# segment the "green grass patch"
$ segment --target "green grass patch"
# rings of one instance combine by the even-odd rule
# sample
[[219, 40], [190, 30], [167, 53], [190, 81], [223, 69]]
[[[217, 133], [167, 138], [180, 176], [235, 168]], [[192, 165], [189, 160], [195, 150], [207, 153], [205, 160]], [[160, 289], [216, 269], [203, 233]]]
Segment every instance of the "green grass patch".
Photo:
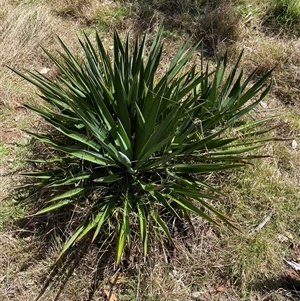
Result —
[[288, 33], [295, 35], [299, 34], [300, 30], [300, 2], [297, 0], [271, 0], [270, 7], [267, 13], [267, 17], [269, 22], [275, 26], [279, 31], [279, 32], [283, 34]]
[[122, 21], [131, 15], [131, 9], [128, 5], [124, 4], [121, 6], [119, 3], [118, 5], [110, 7], [111, 6], [104, 6], [100, 9], [97, 12], [95, 16], [95, 22], [99, 31], [103, 31], [108, 29], [111, 28], [117, 28], [121, 26]]

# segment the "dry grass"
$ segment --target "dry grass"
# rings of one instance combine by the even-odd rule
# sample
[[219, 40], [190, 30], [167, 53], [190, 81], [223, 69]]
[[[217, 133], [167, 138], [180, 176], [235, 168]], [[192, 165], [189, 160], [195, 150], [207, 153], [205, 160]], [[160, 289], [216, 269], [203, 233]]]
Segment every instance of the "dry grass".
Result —
[[10, 71], [5, 67], [8, 66], [19, 70], [26, 69], [31, 71], [36, 70], [40, 71], [43, 67], [51, 67], [40, 46], [50, 49], [54, 43], [55, 35], [59, 35], [62, 39], [66, 40], [70, 46], [76, 41], [76, 37], [79, 27], [75, 22], [70, 23], [66, 20], [56, 17], [50, 7], [42, 3], [28, 3], [12, 4], [15, 2], [1, 0], [0, 4], [2, 17], [2, 21], [0, 25], [0, 64], [1, 68], [0, 75], [0, 88], [3, 92], [1, 102], [8, 107], [13, 108], [16, 103], [20, 103], [27, 99], [32, 98], [33, 88], [19, 79]]
[[260, 35], [256, 36], [251, 35], [251, 30], [247, 29], [244, 36], [236, 45], [237, 49], [245, 48], [244, 63], [244, 67], [250, 69], [257, 68], [258, 74], [263, 74], [274, 67], [276, 68], [273, 73], [274, 83], [272, 91], [275, 95], [275, 100], [278, 100], [286, 105], [292, 105], [298, 107], [300, 103], [298, 99], [300, 82], [299, 78], [300, 68], [300, 40], [288, 39], [285, 37], [279, 37], [269, 36], [262, 33]]
[[[143, 4], [140, 10], [132, 11], [130, 4], [108, 1], [20, 1], [0, 0], [0, 88], [1, 92], [0, 109], [0, 200], [1, 204], [0, 225], [0, 300], [34, 300], [42, 292], [41, 300], [141, 300], [145, 301], [180, 300], [258, 300], [299, 300], [299, 277], [290, 273], [282, 263], [282, 257], [296, 258], [300, 256], [299, 204], [300, 170], [300, 136], [299, 75], [300, 69], [299, 40], [267, 34], [261, 18], [267, 6], [259, 1], [246, 1], [227, 1], [234, 10], [218, 10], [205, 15], [200, 15], [189, 9], [200, 1], [179, 2], [170, 0]], [[34, 221], [20, 225], [15, 222], [28, 212], [28, 208], [11, 197], [6, 199], [12, 186], [20, 180], [9, 173], [19, 169], [28, 155], [28, 138], [19, 130], [23, 128], [38, 129], [42, 124], [19, 105], [23, 102], [36, 102], [35, 90], [19, 79], [3, 66], [7, 65], [19, 69], [39, 70], [52, 67], [40, 49], [39, 44], [50, 50], [58, 49], [54, 35], [59, 35], [72, 50], [78, 49], [77, 36], [83, 28], [89, 33], [96, 27], [110, 48], [112, 29], [118, 28], [123, 36], [128, 31], [137, 32], [146, 29], [151, 33], [163, 19], [169, 22], [165, 31], [166, 43], [164, 58], [166, 64], [177, 45], [189, 35], [201, 36], [204, 27], [195, 22], [201, 20], [207, 25], [205, 38], [206, 44], [217, 52], [224, 49], [223, 40], [231, 40], [231, 58], [236, 57], [236, 52], [245, 47], [243, 66], [247, 71], [256, 67], [261, 74], [276, 65], [273, 91], [251, 117], [279, 115], [278, 122], [284, 124], [273, 131], [274, 136], [291, 139], [268, 144], [265, 150], [272, 156], [244, 170], [216, 179], [226, 194], [226, 199], [220, 201], [219, 208], [226, 211], [241, 229], [241, 233], [231, 232], [226, 228], [219, 229], [195, 218], [196, 237], [190, 230], [176, 237], [178, 249], [174, 251], [152, 246], [147, 263], [138, 263], [133, 259], [119, 271], [113, 271], [112, 257], [97, 251], [97, 246], [83, 247], [81, 254], [68, 254], [58, 273], [51, 273], [51, 264], [58, 253], [62, 243], [64, 231], [50, 219]], [[272, 219], [257, 233], [250, 233], [272, 212]], [[53, 281], [46, 285], [48, 276]], [[139, 26], [142, 17], [144, 26]]]
[[[1, 35], [0, 39], [1, 43], [1, 47], [0, 60], [1, 66], [8, 65], [12, 67], [37, 67], [31, 65], [37, 62], [36, 55], [40, 51], [39, 47], [40, 43], [48, 37], [52, 30], [52, 23], [49, 21], [52, 20], [49, 8], [44, 6], [30, 6], [27, 4], [23, 4], [15, 7], [11, 7], [7, 13], [7, 17], [1, 22]], [[1, 2], [1, 6], [6, 4]]]
[[143, 1], [137, 5], [136, 13], [138, 18], [137, 29], [144, 30], [154, 27], [158, 23], [163, 23], [166, 29], [166, 35], [175, 40], [182, 38], [186, 40], [190, 38], [195, 42], [204, 41], [205, 55], [212, 56], [217, 55], [221, 52], [228, 46], [236, 42], [239, 38], [240, 28], [239, 29], [240, 15], [234, 8], [230, 0], [223, 1], [219, 0], [209, 1], [194, 1], [190, 0], [184, 1], [169, 0], [159, 1], [153, 1]]
[[204, 43], [209, 53], [217, 54], [222, 51], [227, 47], [234, 44], [239, 40], [240, 28], [240, 17], [238, 13], [234, 10], [234, 7], [231, 3], [231, 1], [213, 1], [213, 8], [210, 8], [199, 13], [193, 28], [192, 32], [197, 40], [202, 40]]

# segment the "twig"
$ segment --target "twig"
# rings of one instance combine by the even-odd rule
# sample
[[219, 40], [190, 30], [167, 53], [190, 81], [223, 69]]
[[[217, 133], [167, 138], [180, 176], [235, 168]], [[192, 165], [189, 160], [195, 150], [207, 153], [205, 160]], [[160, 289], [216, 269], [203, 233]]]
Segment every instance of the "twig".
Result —
[[259, 225], [250, 232], [250, 236], [251, 236], [260, 231], [271, 219], [274, 213], [274, 211], [272, 210], [269, 215], [267, 215]]
[[138, 280], [136, 292], [136, 300], [139, 301], [140, 301], [140, 287], [141, 277], [140, 272], [141, 274], [140, 270], [140, 266], [138, 264]]
[[300, 264], [294, 261], [290, 261], [283, 258], [284, 263], [289, 267], [293, 269], [293, 270], [297, 272], [297, 274], [300, 274]]

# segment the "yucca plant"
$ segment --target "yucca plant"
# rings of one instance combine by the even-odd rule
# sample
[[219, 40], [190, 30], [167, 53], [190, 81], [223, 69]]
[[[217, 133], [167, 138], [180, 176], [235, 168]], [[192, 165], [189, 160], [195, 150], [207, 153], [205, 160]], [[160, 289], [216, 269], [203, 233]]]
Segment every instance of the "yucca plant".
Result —
[[86, 34], [80, 41], [86, 60], [81, 64], [60, 39], [63, 50], [58, 59], [46, 51], [47, 55], [60, 70], [61, 74], [54, 82], [41, 74], [16, 72], [39, 89], [44, 105], [26, 107], [44, 118], [60, 135], [28, 132], [31, 136], [49, 146], [57, 155], [47, 160], [39, 158], [31, 161], [39, 163], [40, 170], [23, 174], [35, 180], [35, 185], [51, 192], [52, 196], [47, 200], [43, 209], [35, 214], [43, 214], [58, 211], [64, 206], [90, 206], [80, 225], [63, 247], [60, 256], [69, 248], [89, 234], [94, 242], [100, 234], [114, 234], [117, 242], [116, 265], [120, 263], [125, 246], [129, 246], [133, 235], [139, 235], [144, 253], [146, 257], [149, 233], [155, 233], [158, 239], [166, 238], [173, 244], [171, 232], [165, 215], [190, 222], [190, 213], [195, 214], [213, 223], [224, 222], [232, 226], [230, 220], [216, 210], [214, 204], [221, 192], [205, 181], [204, 175], [245, 166], [247, 160], [254, 159], [248, 152], [262, 145], [268, 138], [257, 138], [268, 130], [261, 130], [262, 120], [250, 123], [240, 122], [242, 117], [248, 113], [264, 98], [270, 87], [266, 82], [272, 71], [257, 80], [254, 72], [244, 80], [242, 72], [237, 73], [241, 55], [230, 72], [226, 72], [226, 56], [220, 59], [216, 69], [211, 72], [201, 64], [200, 68], [190, 62], [197, 47], [181, 46], [164, 74], [158, 72], [163, 51], [162, 40], [163, 29], [159, 28], [151, 47], [147, 48], [145, 36], [131, 45], [128, 37], [123, 44], [118, 34], [114, 34], [113, 55], [108, 54], [98, 34], [94, 44]]

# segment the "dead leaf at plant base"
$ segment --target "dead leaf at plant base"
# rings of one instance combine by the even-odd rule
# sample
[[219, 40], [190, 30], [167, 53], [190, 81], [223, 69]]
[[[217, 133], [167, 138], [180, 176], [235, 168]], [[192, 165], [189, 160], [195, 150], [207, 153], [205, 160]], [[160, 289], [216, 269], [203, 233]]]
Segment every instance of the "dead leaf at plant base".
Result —
[[105, 293], [107, 299], [105, 300], [108, 301], [120, 301], [120, 300], [115, 293], [112, 292], [108, 290], [104, 289], [104, 293]]
[[221, 285], [216, 287], [215, 286], [215, 291], [218, 292], [224, 292], [226, 290], [225, 286]]

